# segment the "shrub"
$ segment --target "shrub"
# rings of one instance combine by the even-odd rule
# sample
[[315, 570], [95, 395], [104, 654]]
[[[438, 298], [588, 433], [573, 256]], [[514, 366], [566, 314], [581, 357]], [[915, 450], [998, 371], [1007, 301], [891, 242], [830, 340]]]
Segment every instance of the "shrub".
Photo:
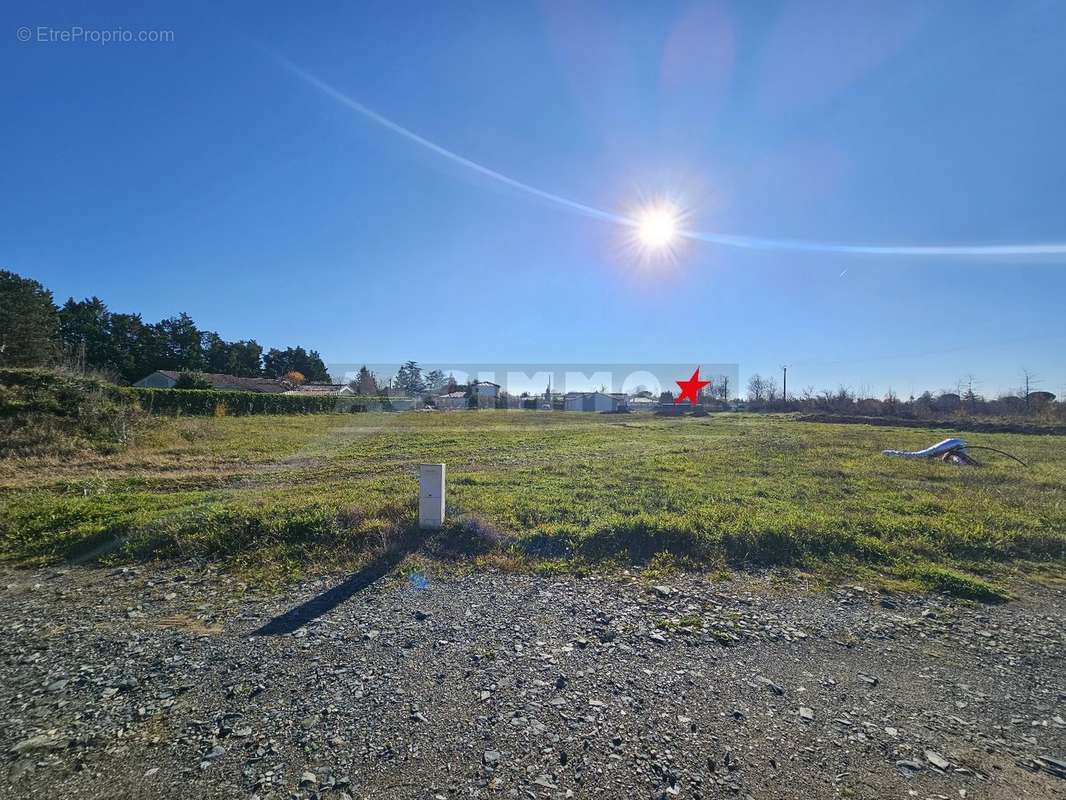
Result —
[[174, 388], [181, 389], [212, 389], [211, 385], [204, 377], [201, 373], [191, 372], [181, 372], [177, 379]]
[[44, 369], [0, 369], [0, 456], [65, 455], [87, 450], [113, 451], [127, 444], [144, 415], [128, 391], [96, 378]]

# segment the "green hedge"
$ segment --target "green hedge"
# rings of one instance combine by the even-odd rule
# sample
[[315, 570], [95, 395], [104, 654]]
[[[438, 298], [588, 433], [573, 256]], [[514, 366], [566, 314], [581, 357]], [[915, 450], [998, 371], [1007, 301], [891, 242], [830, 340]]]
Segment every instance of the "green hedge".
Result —
[[234, 391], [138, 388], [125, 389], [136, 397], [142, 409], [152, 414], [175, 415], [202, 415], [237, 416], [259, 414], [281, 414], [351, 412], [366, 411], [366, 404], [357, 398], [329, 396], [314, 396]]
[[159, 415], [215, 415], [294, 414], [366, 411], [370, 404], [380, 404], [381, 399], [368, 397], [295, 395], [236, 391], [162, 389], [120, 387], [97, 378], [44, 369], [0, 368], [0, 419], [33, 416], [45, 416], [60, 419], [85, 418], [89, 399], [94, 409], [102, 409], [105, 405], [115, 411], [125, 409]]
[[0, 456], [73, 455], [87, 450], [112, 451], [125, 445], [144, 414], [127, 390], [94, 377], [43, 369], [0, 368]]

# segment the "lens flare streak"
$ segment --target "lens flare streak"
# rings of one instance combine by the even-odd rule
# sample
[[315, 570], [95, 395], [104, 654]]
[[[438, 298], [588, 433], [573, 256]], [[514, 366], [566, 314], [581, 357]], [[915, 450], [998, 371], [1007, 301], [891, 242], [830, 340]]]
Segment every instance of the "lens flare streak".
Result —
[[423, 137], [360, 103], [282, 56], [272, 53], [273, 57], [291, 73], [339, 103], [384, 128], [436, 154], [485, 177], [585, 216], [636, 229], [636, 237], [645, 249], [669, 248], [678, 238], [734, 248], [805, 253], [826, 253], [881, 256], [972, 257], [1036, 256], [1066, 255], [1066, 242], [1020, 243], [993, 245], [962, 244], [902, 245], [854, 243], [747, 236], [708, 231], [693, 231], [674, 226], [662, 217], [625, 216], [579, 202], [523, 182], [478, 163]]

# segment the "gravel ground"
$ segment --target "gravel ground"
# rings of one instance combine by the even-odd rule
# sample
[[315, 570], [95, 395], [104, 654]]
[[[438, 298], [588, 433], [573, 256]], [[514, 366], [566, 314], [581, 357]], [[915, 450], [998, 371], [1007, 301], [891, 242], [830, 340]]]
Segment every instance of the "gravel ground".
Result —
[[0, 747], [4, 755], [0, 792], [3, 797], [558, 798], [1065, 797], [1066, 788], [1066, 638], [1062, 591], [1033, 587], [1005, 607], [979, 607], [936, 597], [890, 597], [853, 586], [818, 592], [768, 576], [739, 576], [724, 582], [680, 574], [649, 585], [634, 578], [554, 578], [491, 573], [438, 577], [387, 575], [387, 563], [352, 576], [303, 582], [281, 596], [253, 597], [235, 580], [198, 566], [0, 572]]

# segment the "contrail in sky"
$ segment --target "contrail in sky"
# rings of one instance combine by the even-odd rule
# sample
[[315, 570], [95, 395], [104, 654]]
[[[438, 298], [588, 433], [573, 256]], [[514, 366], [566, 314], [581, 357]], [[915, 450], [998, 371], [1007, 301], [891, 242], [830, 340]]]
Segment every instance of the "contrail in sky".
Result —
[[[1033, 256], [1066, 255], [1066, 243], [1044, 243], [985, 245], [918, 245], [908, 246], [873, 244], [855, 244], [806, 240], [759, 237], [684, 230], [678, 234], [688, 239], [737, 248], [777, 251], [897, 256]], [[594, 207], [530, 185], [478, 163], [421, 136], [371, 109], [283, 57], [270, 53], [289, 71], [336, 101], [392, 132], [438, 155], [486, 177], [583, 215], [621, 225], [639, 227], [639, 220]]]
[[462, 156], [425, 138], [381, 115], [350, 97], [298, 66], [279, 56], [275, 56], [289, 70], [335, 100], [389, 130], [437, 154], [473, 171], [512, 187], [591, 217], [601, 219], [619, 224], [636, 225], [636, 222], [623, 216], [593, 207], [538, 188], [510, 177]]

